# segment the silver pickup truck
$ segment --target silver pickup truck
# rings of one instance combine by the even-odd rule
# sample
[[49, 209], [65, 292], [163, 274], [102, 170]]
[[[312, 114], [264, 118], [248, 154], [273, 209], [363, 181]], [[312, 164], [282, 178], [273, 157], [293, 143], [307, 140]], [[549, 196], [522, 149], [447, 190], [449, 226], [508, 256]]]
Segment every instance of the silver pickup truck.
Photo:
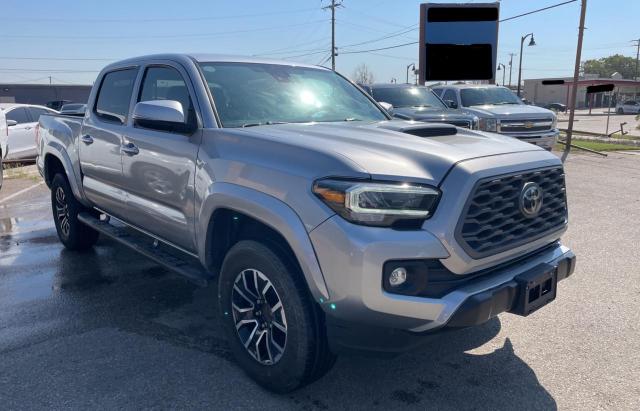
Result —
[[37, 165], [51, 191], [53, 216], [60, 241], [71, 250], [87, 250], [102, 233], [202, 285], [216, 280], [222, 329], [237, 363], [261, 385], [278, 392], [287, 392], [319, 378], [333, 365], [337, 354], [359, 349], [392, 354], [414, 347], [432, 333], [480, 324], [505, 311], [525, 316], [555, 299], [559, 282], [573, 273], [576, 256], [558, 241], [568, 225], [563, 166], [558, 158], [544, 150], [508, 137], [446, 125], [394, 120], [364, 91], [337, 73], [318, 66], [211, 55], [156, 55], [120, 61], [105, 68], [96, 79], [84, 117], [45, 115], [40, 118]]
[[524, 104], [512, 91], [505, 87], [482, 84], [478, 85], [468, 84], [461, 84], [457, 85], [435, 86], [431, 89], [451, 107], [462, 108], [478, 116], [480, 130], [504, 134], [539, 146], [551, 151], [558, 140], [559, 133], [556, 114], [550, 110], [536, 106]]

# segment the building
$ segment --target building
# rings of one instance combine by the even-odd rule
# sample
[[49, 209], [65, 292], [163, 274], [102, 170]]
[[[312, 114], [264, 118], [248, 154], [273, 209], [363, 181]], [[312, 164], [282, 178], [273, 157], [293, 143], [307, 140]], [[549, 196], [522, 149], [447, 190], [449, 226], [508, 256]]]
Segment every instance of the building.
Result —
[[34, 84], [0, 84], [0, 103], [19, 103], [45, 105], [49, 102], [55, 101], [66, 100], [76, 103], [87, 103], [92, 86], [90, 85], [56, 85]]
[[[619, 101], [634, 100], [640, 98], [640, 81], [622, 79], [600, 78], [587, 76], [578, 80], [578, 86], [576, 102], [576, 108], [588, 108], [586, 107], [599, 108], [608, 107], [610, 94], [611, 96], [611, 105], [614, 106]], [[524, 79], [524, 94], [523, 96], [537, 105], [543, 106], [550, 103], [562, 103], [568, 106], [571, 86], [573, 82], [573, 78], [569, 77], [561, 78], [566, 83], [558, 85], [545, 85], [542, 81], [549, 80], [559, 80], [559, 78], [539, 79]], [[615, 88], [611, 93], [595, 93], [587, 95], [586, 90], [588, 86], [599, 85], [605, 84], [614, 84]]]

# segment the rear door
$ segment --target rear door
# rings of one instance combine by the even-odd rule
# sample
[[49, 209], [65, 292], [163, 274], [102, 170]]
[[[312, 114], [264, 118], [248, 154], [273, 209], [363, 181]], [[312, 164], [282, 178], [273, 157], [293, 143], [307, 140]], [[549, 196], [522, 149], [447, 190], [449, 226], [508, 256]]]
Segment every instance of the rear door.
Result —
[[[194, 228], [195, 209], [194, 202], [195, 197], [194, 192], [196, 161], [201, 138], [200, 126], [195, 132], [182, 134], [174, 131], [146, 128], [130, 120], [130, 126], [122, 143], [128, 148], [122, 154], [123, 172], [127, 193], [127, 202], [130, 219], [141, 228], [188, 251], [195, 251]], [[199, 122], [193, 88], [186, 73], [181, 66], [168, 61], [158, 61], [145, 67], [136, 94], [136, 102], [155, 100], [174, 100], [180, 102], [187, 121], [197, 125]]]
[[99, 88], [90, 108], [84, 120], [78, 145], [83, 176], [83, 186], [86, 197], [99, 208], [123, 219], [127, 216], [125, 192], [123, 188], [122, 164], [121, 159], [121, 148], [129, 117], [133, 89], [138, 71], [138, 67], [128, 67], [107, 72], [96, 82]]
[[35, 131], [33, 121], [28, 111], [25, 107], [19, 106], [6, 111], [5, 115], [7, 120], [14, 120], [18, 124], [8, 127], [8, 159], [20, 159], [24, 158], [35, 157]]

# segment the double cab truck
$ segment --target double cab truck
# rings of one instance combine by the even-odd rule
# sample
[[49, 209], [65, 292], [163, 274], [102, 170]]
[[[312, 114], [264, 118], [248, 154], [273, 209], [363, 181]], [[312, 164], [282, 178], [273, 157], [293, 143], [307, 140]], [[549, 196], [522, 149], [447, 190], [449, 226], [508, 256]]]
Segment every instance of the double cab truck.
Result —
[[388, 354], [405, 351], [441, 331], [478, 325], [505, 311], [525, 316], [557, 298], [557, 283], [573, 273], [576, 256], [558, 241], [568, 226], [563, 166], [557, 157], [540, 148], [509, 137], [448, 125], [396, 120], [359, 87], [334, 71], [317, 66], [239, 57], [169, 54], [134, 58], [108, 65], [97, 77], [84, 116], [48, 115], [40, 116], [37, 166], [50, 189], [54, 223], [60, 240], [69, 250], [89, 250], [101, 235], [110, 237], [197, 283], [217, 282], [217, 298], [223, 333], [239, 366], [261, 385], [277, 392], [288, 392], [321, 377], [333, 365], [337, 354], [362, 350]]
[[539, 146], [551, 151], [556, 143], [559, 135], [557, 127], [557, 115], [552, 111], [544, 108], [526, 104], [508, 88], [492, 85], [456, 84], [458, 85], [434, 86], [433, 89], [440, 98], [451, 107], [462, 108], [477, 115], [479, 119], [479, 128], [485, 131], [498, 133], [516, 138]]

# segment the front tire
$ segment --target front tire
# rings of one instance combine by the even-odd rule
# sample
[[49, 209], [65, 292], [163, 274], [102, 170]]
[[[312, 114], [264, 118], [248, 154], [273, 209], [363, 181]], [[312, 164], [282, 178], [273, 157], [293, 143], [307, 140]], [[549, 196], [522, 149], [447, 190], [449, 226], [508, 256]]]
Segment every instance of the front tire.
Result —
[[57, 233], [60, 240], [67, 249], [77, 251], [85, 251], [92, 247], [98, 240], [99, 233], [93, 229], [81, 223], [77, 217], [79, 213], [86, 210], [76, 199], [66, 178], [63, 174], [59, 173], [54, 176], [51, 185], [51, 200], [54, 220]]
[[620, 114], [624, 114], [624, 112], [623, 108], [618, 108], [617, 113]]
[[236, 243], [226, 255], [219, 279], [219, 303], [225, 335], [232, 353], [243, 370], [260, 385], [274, 392], [283, 393], [291, 391], [315, 380], [328, 371], [335, 361], [335, 356], [329, 352], [323, 318], [319, 308], [314, 304], [300, 271], [275, 247], [269, 247], [259, 242], [246, 240]]

